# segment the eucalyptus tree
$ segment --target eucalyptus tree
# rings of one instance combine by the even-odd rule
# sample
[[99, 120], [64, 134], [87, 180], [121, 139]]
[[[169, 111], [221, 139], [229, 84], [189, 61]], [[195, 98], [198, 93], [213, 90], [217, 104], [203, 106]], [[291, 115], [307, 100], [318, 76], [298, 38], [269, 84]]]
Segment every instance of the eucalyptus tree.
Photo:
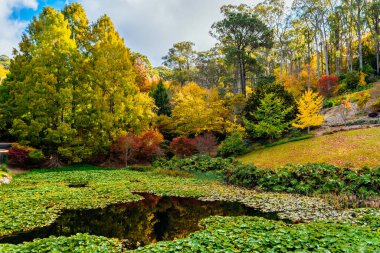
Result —
[[[327, 23], [328, 9], [326, 4], [326, 0], [294, 0], [292, 9], [295, 10], [296, 14], [299, 18], [307, 19], [315, 30], [319, 32], [315, 34], [315, 49], [318, 50], [318, 33], [320, 36], [320, 40], [323, 47], [324, 54], [325, 70], [325, 74], [329, 76], [329, 55], [327, 35]], [[317, 59], [318, 57], [318, 52], [317, 54]], [[317, 65], [318, 63], [318, 58], [317, 60]]]
[[362, 70], [363, 68], [363, 60], [362, 43], [364, 19], [363, 17], [365, 5], [365, 1], [363, 0], [344, 0], [349, 7], [350, 12], [353, 19], [355, 23], [356, 27], [355, 31], [356, 31], [357, 38], [358, 42], [358, 47], [359, 65], [359, 69]]
[[[265, 1], [256, 5], [253, 9], [254, 13], [258, 15], [261, 20], [273, 31], [274, 39], [274, 48], [271, 50], [267, 48], [264, 49], [265, 58], [266, 62], [267, 76], [273, 71], [274, 64], [270, 65], [276, 58], [280, 58], [280, 71], [282, 74], [283, 59], [284, 33], [288, 30], [289, 26], [289, 17], [286, 12], [286, 6], [284, 0], [265, 0]], [[270, 54], [272, 54], [272, 58], [270, 58]]]
[[196, 82], [200, 84], [201, 86], [209, 88], [213, 88], [223, 86], [223, 88], [228, 88], [226, 87], [231, 78], [231, 72], [229, 66], [225, 63], [223, 55], [219, 47], [214, 47], [209, 50], [197, 53], [197, 56], [195, 60], [195, 64], [197, 71], [195, 78]]
[[380, 1], [378, 0], [374, 0], [372, 1], [368, 1], [366, 4], [365, 12], [369, 28], [371, 32], [374, 41], [374, 45], [376, 54], [376, 72], [379, 77], [380, 73], [379, 59], [380, 49]]
[[170, 47], [168, 54], [162, 58], [164, 60], [163, 65], [172, 69], [174, 75], [172, 78], [177, 81], [182, 85], [191, 80], [192, 78], [192, 68], [194, 65], [194, 61], [196, 56], [194, 48], [194, 43], [189, 41], [185, 41], [183, 42], [175, 43], [171, 49]]
[[247, 67], [248, 65], [253, 63], [252, 55], [254, 51], [260, 48], [271, 48], [273, 43], [273, 31], [255, 14], [246, 5], [234, 6], [228, 5], [230, 6], [223, 6], [221, 10], [224, 16], [224, 19], [213, 24], [210, 34], [214, 37], [219, 40], [227, 57], [234, 60], [240, 82], [242, 95], [246, 95]]

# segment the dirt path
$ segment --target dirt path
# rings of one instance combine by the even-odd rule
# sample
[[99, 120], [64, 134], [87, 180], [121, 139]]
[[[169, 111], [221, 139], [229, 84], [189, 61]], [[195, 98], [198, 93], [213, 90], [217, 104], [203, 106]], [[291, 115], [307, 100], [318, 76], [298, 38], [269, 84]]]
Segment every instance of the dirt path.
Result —
[[30, 170], [26, 170], [15, 168], [9, 168], [9, 171], [16, 175], [17, 174], [23, 174], [28, 172]]

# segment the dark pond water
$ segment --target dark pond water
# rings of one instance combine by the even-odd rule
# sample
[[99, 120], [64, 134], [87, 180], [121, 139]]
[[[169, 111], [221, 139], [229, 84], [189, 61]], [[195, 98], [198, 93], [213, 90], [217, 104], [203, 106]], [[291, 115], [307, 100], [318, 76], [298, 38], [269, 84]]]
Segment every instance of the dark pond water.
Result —
[[145, 198], [141, 201], [130, 203], [112, 205], [103, 209], [77, 210], [65, 210], [56, 221], [48, 227], [36, 229], [26, 233], [21, 233], [0, 239], [0, 243], [21, 243], [25, 241], [30, 241], [36, 238], [45, 238], [52, 235], [59, 236], [69, 236], [78, 233], [87, 233], [95, 235], [122, 239], [124, 241], [126, 248], [135, 248], [140, 245], [145, 245], [159, 241], [167, 240], [171, 240], [188, 236], [192, 232], [202, 229], [198, 224], [201, 219], [214, 215], [227, 216], [239, 216], [243, 215], [264, 217], [270, 219], [279, 219], [275, 213], [263, 213], [239, 203], [218, 201], [201, 201], [194, 198], [170, 197], [161, 197], [156, 195], [144, 193], [138, 193]]

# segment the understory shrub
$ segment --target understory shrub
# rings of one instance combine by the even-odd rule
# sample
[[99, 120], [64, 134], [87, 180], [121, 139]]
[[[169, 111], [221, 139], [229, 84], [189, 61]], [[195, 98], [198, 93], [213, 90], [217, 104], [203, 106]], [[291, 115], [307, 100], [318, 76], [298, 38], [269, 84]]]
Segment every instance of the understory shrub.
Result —
[[223, 157], [234, 157], [243, 154], [247, 151], [247, 145], [241, 133], [233, 133], [232, 135], [228, 137], [222, 142], [221, 143], [218, 148], [219, 155]]
[[331, 108], [335, 106], [339, 105], [338, 101], [335, 100], [337, 99], [331, 98], [327, 99], [325, 99], [323, 103], [323, 108]]
[[337, 76], [331, 75], [323, 75], [318, 82], [318, 90], [321, 95], [325, 97], [330, 97], [334, 95], [336, 93], [338, 85], [339, 78]]
[[45, 157], [41, 150], [36, 149], [32, 147], [26, 146], [21, 145], [17, 143], [13, 144], [9, 151], [7, 155], [8, 162], [10, 165], [22, 167], [26, 167], [34, 165], [41, 163], [44, 159]]
[[194, 139], [192, 139], [184, 137], [177, 137], [173, 139], [170, 144], [170, 151], [177, 157], [182, 158], [189, 157], [193, 155], [197, 152], [196, 147], [196, 143]]
[[231, 166], [237, 166], [241, 164], [232, 158], [228, 158], [226, 159], [218, 157], [217, 158], [213, 158], [209, 156], [205, 155], [194, 155], [194, 156], [182, 159], [179, 159], [175, 157], [169, 160], [158, 160], [153, 163], [154, 168], [159, 168], [171, 170], [194, 171], [206, 172], [211, 171], [223, 171], [227, 170]]
[[303, 165], [296, 165], [290, 164], [286, 166], [275, 169], [264, 169], [251, 165], [244, 164], [232, 158], [212, 158], [208, 156], [200, 155], [182, 159], [174, 158], [170, 160], [161, 160], [153, 163], [153, 167], [172, 170], [180, 170], [190, 172], [198, 171], [203, 172], [218, 172], [218, 174], [223, 174], [225, 181], [230, 184], [241, 186], [258, 190], [281, 192], [297, 193], [306, 195], [315, 194], [324, 194], [331, 193], [339, 195], [342, 194], [356, 195], [361, 197], [380, 196], [380, 168], [372, 168], [365, 167], [359, 170], [354, 170], [347, 168], [339, 168], [332, 165], [311, 163]]
[[213, 157], [216, 155], [217, 151], [217, 141], [216, 137], [212, 134], [210, 133], [206, 133], [206, 134], [198, 136], [194, 138], [195, 144], [196, 149], [199, 154], [208, 155]]
[[225, 174], [226, 178], [226, 182], [246, 187], [272, 191], [287, 192], [291, 192], [303, 194], [323, 194], [328, 193], [343, 194], [349, 194], [361, 196], [375, 196], [380, 195], [380, 167], [376, 169], [372, 169], [367, 167], [356, 171], [346, 168], [339, 168], [332, 165], [322, 164], [310, 164], [301, 165], [288, 165], [275, 170], [269, 169], [260, 169], [254, 166], [246, 165], [244, 169], [231, 167]]
[[111, 157], [123, 163], [128, 164], [150, 162], [156, 158], [162, 156], [163, 153], [160, 147], [164, 140], [162, 135], [157, 131], [148, 131], [143, 134], [139, 136], [134, 134], [124, 135], [126, 136], [120, 136], [112, 146], [111, 149]]
[[360, 80], [360, 76], [358, 71], [351, 71], [346, 74], [345, 82], [348, 89], [354, 90], [358, 85]]

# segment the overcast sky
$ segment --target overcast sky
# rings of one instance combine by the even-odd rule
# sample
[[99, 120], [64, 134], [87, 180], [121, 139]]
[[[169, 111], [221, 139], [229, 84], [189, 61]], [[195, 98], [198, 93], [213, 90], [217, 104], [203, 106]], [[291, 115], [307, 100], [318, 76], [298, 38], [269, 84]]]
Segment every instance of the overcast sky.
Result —
[[[138, 0], [78, 0], [84, 7], [90, 20], [94, 21], [103, 14], [109, 15], [114, 23], [118, 31], [125, 40], [127, 46], [134, 51], [139, 52], [148, 56], [154, 66], [158, 66], [162, 63], [161, 59], [172, 45], [177, 42], [190, 40], [194, 42], [196, 46], [196, 50], [206, 50], [210, 48], [215, 44], [215, 40], [209, 36], [209, 31], [212, 23], [222, 18], [220, 11], [221, 6], [227, 4], [238, 4], [243, 3], [252, 5], [257, 4], [260, 0]], [[4, 54], [11, 55], [12, 48], [16, 47], [26, 26], [33, 16], [39, 13], [42, 8], [47, 5], [51, 5], [58, 9], [62, 9], [67, 2], [74, 2], [67, 0], [0, 0], [0, 54]]]

